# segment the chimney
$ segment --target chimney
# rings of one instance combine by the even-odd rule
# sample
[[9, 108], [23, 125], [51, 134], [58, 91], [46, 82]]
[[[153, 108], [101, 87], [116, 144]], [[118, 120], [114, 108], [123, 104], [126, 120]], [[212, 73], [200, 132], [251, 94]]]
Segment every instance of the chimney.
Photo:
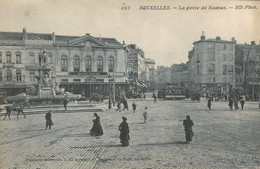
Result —
[[232, 37], [231, 41], [236, 43], [235, 37]]
[[53, 41], [54, 43], [55, 41], [55, 32], [52, 32], [51, 38]]
[[204, 30], [203, 32], [202, 30], [201, 40], [205, 40]]
[[27, 27], [23, 28], [23, 40], [26, 40], [27, 38], [27, 33], [26, 28]]
[[221, 40], [221, 38], [222, 37], [218, 36], [217, 35], [216, 40]]
[[256, 45], [255, 41], [251, 41], [251, 45]]

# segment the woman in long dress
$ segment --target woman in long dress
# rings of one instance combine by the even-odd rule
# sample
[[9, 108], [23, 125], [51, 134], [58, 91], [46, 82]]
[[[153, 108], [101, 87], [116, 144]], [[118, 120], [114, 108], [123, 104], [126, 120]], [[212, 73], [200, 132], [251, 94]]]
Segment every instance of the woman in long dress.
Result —
[[96, 114], [98, 113], [94, 113], [95, 118], [96, 117], [93, 121], [93, 126], [90, 131], [91, 136], [92, 135], [99, 136], [103, 135], [103, 131], [100, 121], [100, 117]]
[[120, 139], [123, 147], [124, 146], [128, 146], [129, 144], [130, 137], [129, 132], [130, 132], [129, 129], [127, 121], [126, 123], [127, 119], [128, 118], [122, 117], [123, 121], [120, 125], [119, 127], [120, 133]]
[[193, 124], [194, 126], [193, 120], [191, 120], [189, 115], [187, 115], [185, 120], [183, 120], [183, 124], [185, 129], [185, 134], [186, 142], [188, 145], [191, 140], [192, 142], [192, 138], [194, 135], [192, 128]]

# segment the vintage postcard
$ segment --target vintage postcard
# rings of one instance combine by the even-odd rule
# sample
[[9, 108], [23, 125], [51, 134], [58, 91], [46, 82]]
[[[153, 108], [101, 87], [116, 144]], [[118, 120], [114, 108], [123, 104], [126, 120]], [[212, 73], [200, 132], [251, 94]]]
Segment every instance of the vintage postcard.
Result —
[[0, 0], [0, 169], [79, 169], [160, 168], [204, 168], [208, 169], [221, 168], [260, 168], [260, 133], [259, 128], [260, 122], [260, 1], [251, 0], [71, 0]]

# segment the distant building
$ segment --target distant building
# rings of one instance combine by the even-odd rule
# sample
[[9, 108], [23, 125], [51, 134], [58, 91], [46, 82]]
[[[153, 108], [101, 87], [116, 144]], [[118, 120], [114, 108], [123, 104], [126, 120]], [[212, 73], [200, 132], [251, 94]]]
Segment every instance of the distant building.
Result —
[[156, 76], [154, 77], [156, 77], [155, 82], [156, 80], [156, 88], [159, 89], [165, 88], [165, 87], [170, 85], [172, 81], [171, 80], [171, 68], [169, 67], [161, 66], [157, 66], [157, 69], [155, 71]]
[[193, 43], [194, 46], [193, 50], [189, 52], [189, 67], [190, 76], [190, 80], [192, 85], [191, 87], [192, 89], [205, 95], [207, 94], [228, 94], [230, 89], [235, 87], [235, 46], [236, 42], [234, 38], [230, 41], [225, 40], [221, 40], [219, 36], [214, 39], [206, 39], [203, 31], [203, 33], [200, 40]]
[[148, 69], [149, 74], [148, 78], [148, 82], [147, 82], [149, 87], [151, 90], [152, 91], [156, 90], [155, 89], [155, 61], [153, 59], [147, 58], [145, 61], [146, 66]]
[[187, 64], [181, 63], [183, 64], [175, 64], [171, 66], [171, 83], [174, 85], [172, 86], [179, 87], [184, 87], [188, 88], [189, 86], [189, 74]]
[[248, 99], [253, 100], [251, 99], [256, 100], [258, 99], [260, 90], [259, 91], [260, 85], [260, 45], [256, 45], [254, 40], [253, 42], [252, 40], [251, 44], [238, 44], [236, 45], [235, 54], [236, 58], [235, 61], [236, 81], [236, 87], [239, 91], [241, 93], [245, 94], [247, 98]]
[[5, 92], [9, 95], [15, 95], [21, 92], [24, 92], [33, 85], [37, 83], [36, 77], [38, 74], [38, 68], [42, 61], [41, 60], [42, 51], [47, 49], [49, 63], [52, 67], [54, 72], [54, 78], [57, 84], [66, 88], [66, 91], [84, 95], [88, 97], [91, 92], [98, 93], [102, 95], [108, 95], [110, 86], [109, 85], [109, 79], [115, 79], [115, 83], [116, 91], [126, 92], [128, 85], [128, 78], [127, 65], [128, 51], [126, 45], [119, 43], [115, 38], [104, 38], [94, 37], [87, 33], [83, 36], [64, 36], [52, 34], [31, 33], [27, 33], [26, 29], [23, 29], [23, 32], [0, 32], [0, 90]]
[[131, 93], [130, 95], [137, 95], [137, 93], [142, 92], [145, 90], [146, 90], [147, 86], [146, 87], [145, 83], [148, 79], [147, 78], [147, 68], [145, 63], [145, 59], [144, 52], [143, 50], [136, 47], [136, 44], [131, 44], [127, 46], [129, 50], [128, 61], [127, 60], [128, 66], [129, 84], [129, 86]]

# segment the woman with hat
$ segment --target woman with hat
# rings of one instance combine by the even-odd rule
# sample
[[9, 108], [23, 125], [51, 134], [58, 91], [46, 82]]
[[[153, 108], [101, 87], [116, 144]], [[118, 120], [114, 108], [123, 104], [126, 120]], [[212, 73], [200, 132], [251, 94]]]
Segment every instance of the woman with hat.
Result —
[[100, 117], [96, 114], [98, 113], [94, 113], [95, 118], [96, 117], [93, 121], [93, 126], [90, 131], [91, 136], [92, 135], [99, 136], [103, 135], [103, 131], [100, 121]]
[[52, 113], [51, 115], [52, 111], [50, 109], [48, 113], [47, 112], [45, 116], [46, 122], [46, 131], [49, 126], [49, 129], [51, 129], [51, 127], [53, 124], [52, 117], [51, 119]]
[[192, 138], [194, 135], [192, 128], [193, 124], [194, 126], [193, 120], [191, 120], [189, 115], [187, 115], [186, 118], [186, 120], [183, 120], [183, 123], [185, 130], [186, 143], [189, 144], [190, 141], [192, 141]]
[[124, 146], [128, 146], [129, 144], [130, 137], [129, 132], [130, 132], [129, 129], [127, 121], [126, 123], [127, 119], [126, 117], [122, 117], [123, 121], [120, 125], [119, 127], [120, 133], [120, 139], [123, 147]]

